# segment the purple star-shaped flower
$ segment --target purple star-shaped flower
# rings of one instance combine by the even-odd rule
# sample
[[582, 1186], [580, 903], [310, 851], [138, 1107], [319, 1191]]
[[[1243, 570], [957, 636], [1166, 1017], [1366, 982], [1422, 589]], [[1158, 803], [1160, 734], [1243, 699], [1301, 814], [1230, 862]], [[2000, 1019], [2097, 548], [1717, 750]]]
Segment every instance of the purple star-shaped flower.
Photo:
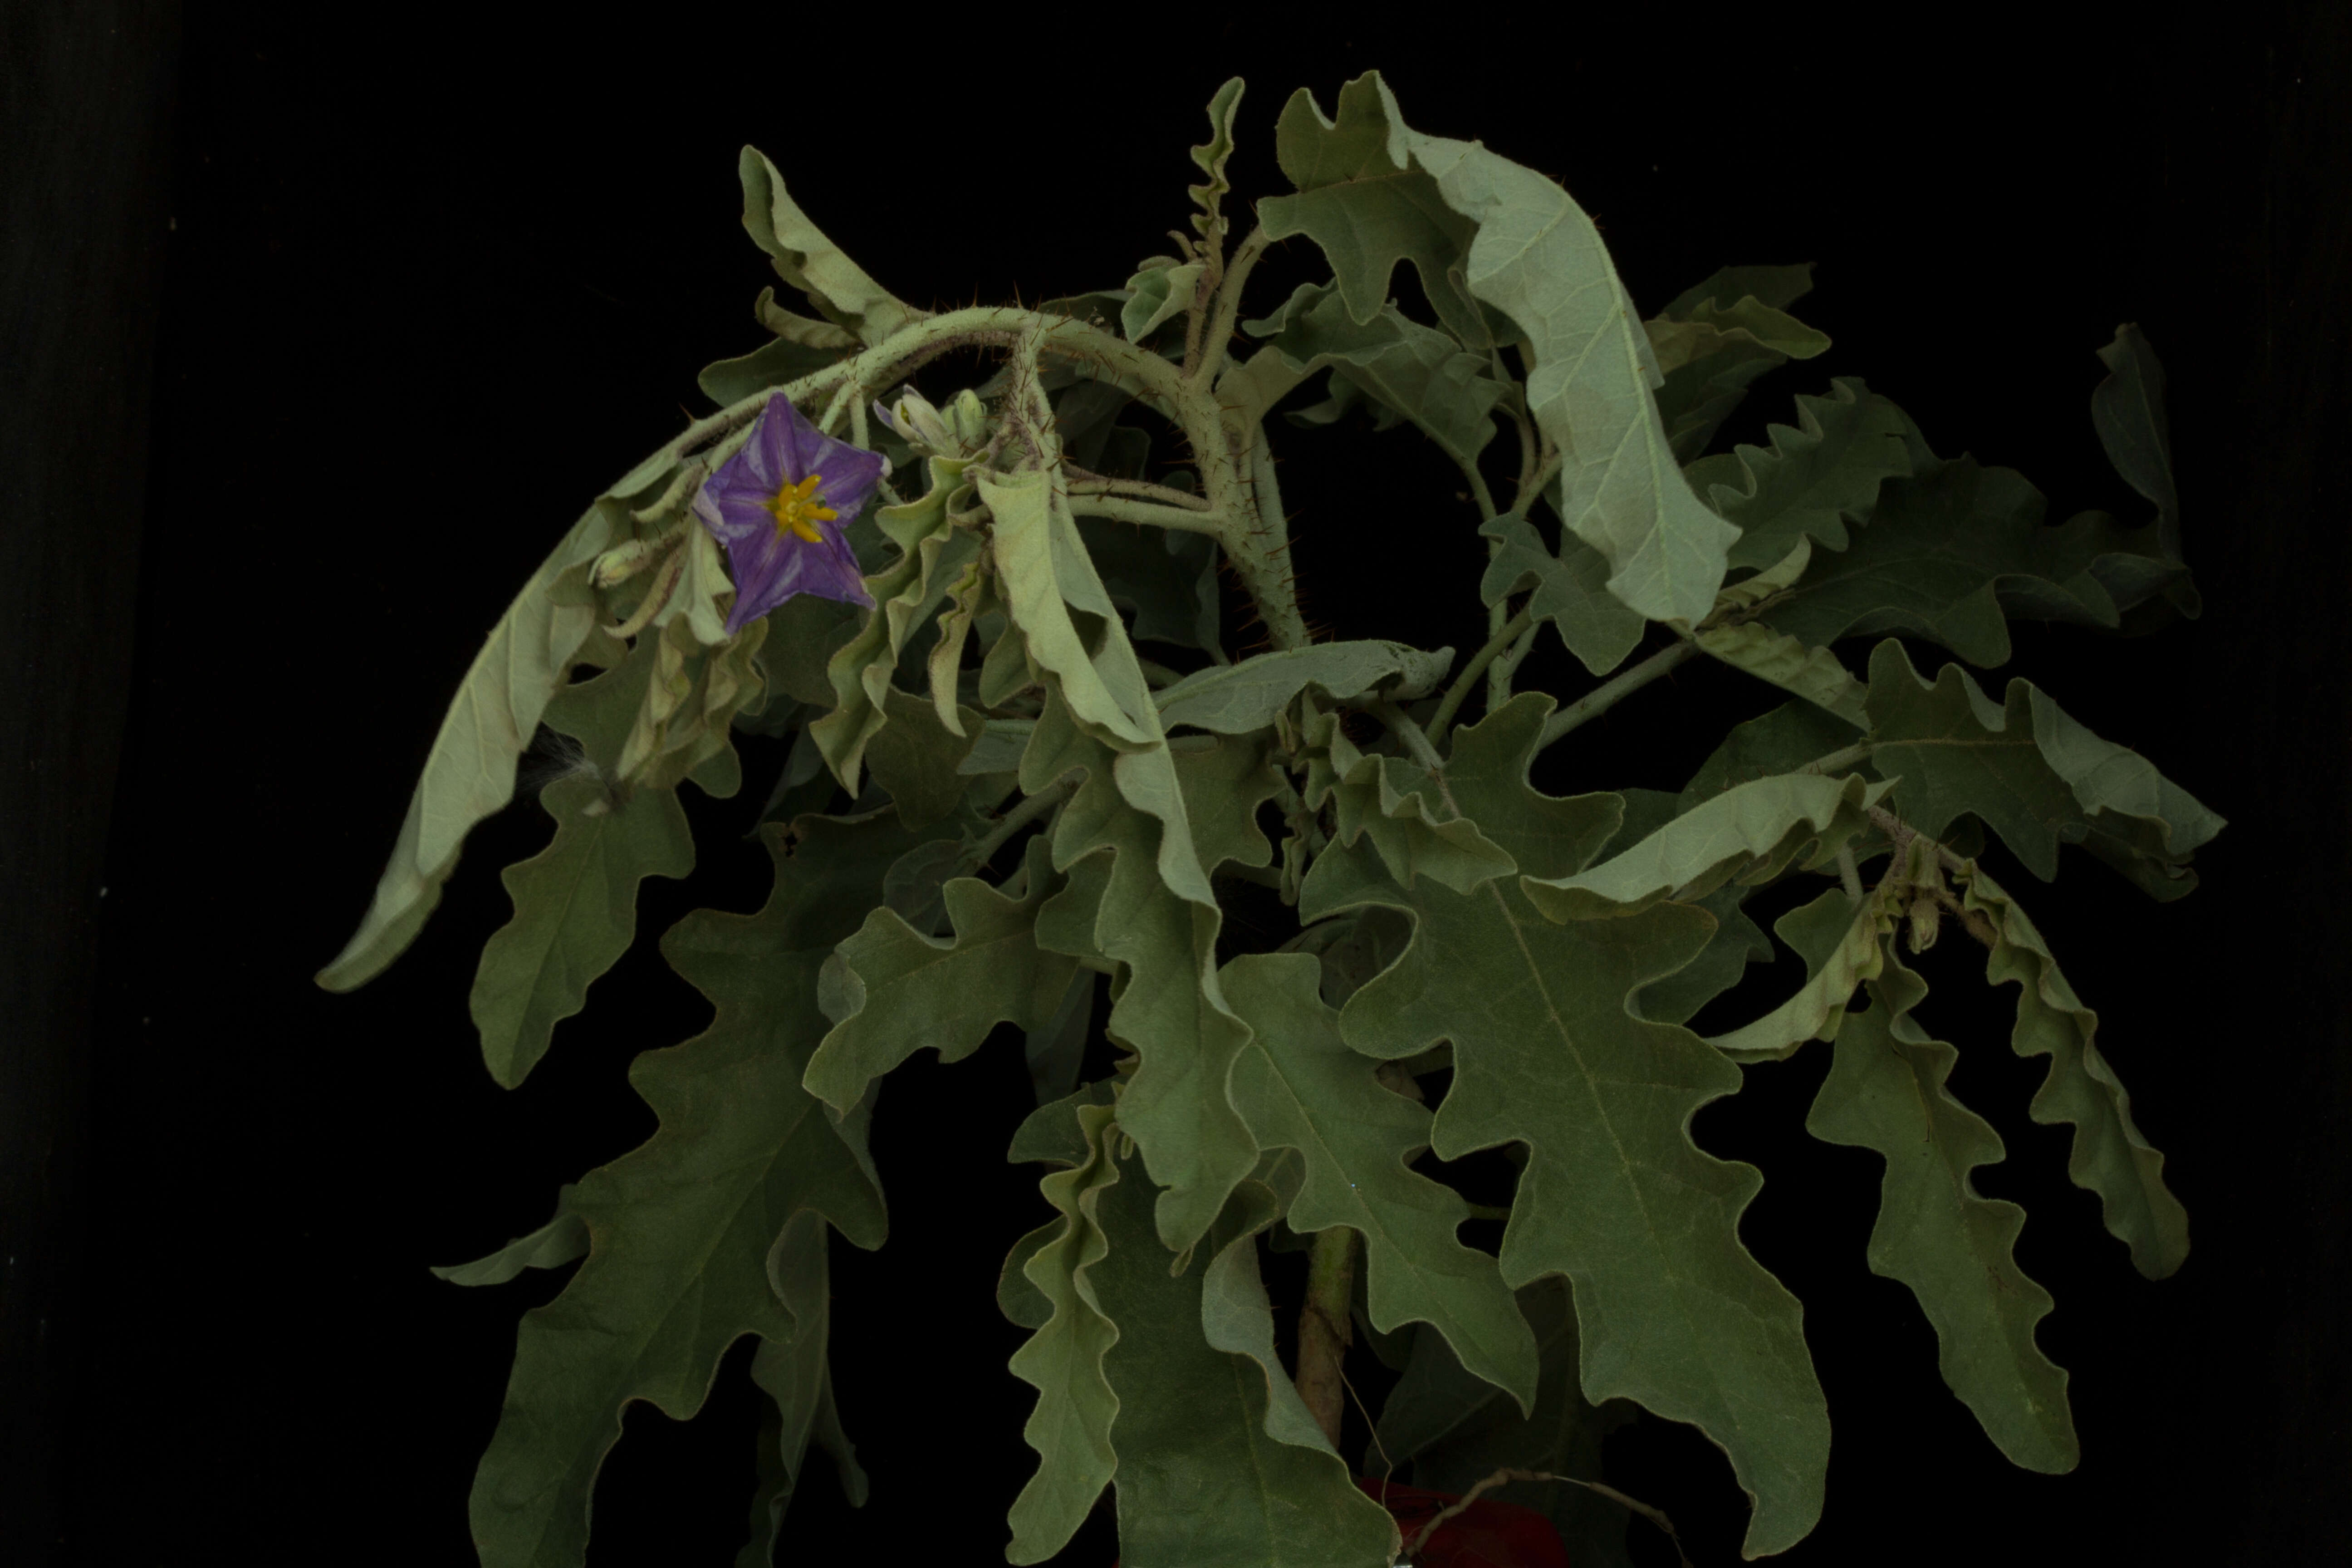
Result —
[[771, 397], [746, 445], [707, 480], [691, 505], [696, 516], [727, 551], [736, 595], [725, 628], [731, 635], [797, 594], [873, 606], [844, 530], [871, 499], [884, 470], [883, 458], [824, 435], [780, 394]]

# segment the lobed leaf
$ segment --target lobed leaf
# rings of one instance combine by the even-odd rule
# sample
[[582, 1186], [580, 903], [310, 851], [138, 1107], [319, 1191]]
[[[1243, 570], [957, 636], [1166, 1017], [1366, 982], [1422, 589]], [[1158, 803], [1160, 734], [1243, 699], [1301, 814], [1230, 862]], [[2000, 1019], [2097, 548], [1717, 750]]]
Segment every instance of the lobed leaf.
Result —
[[632, 1400], [649, 1400], [676, 1420], [699, 1409], [722, 1355], [745, 1332], [789, 1347], [801, 1331], [768, 1261], [794, 1215], [810, 1212], [868, 1249], [879, 1246], [886, 1227], [881, 1194], [865, 1149], [864, 1116], [836, 1120], [800, 1086], [805, 1065], [825, 1026], [815, 1002], [820, 964], [877, 892], [884, 869], [912, 840], [887, 817], [853, 825], [803, 818], [798, 847], [786, 858], [780, 829], [762, 830], [778, 864], [776, 890], [755, 916], [695, 912], [664, 937], [664, 955], [717, 1009], [711, 1026], [687, 1044], [639, 1057], [630, 1079], [660, 1121], [646, 1144], [582, 1178], [571, 1199], [592, 1240], [588, 1258], [553, 1302], [525, 1314], [500, 1422], [478, 1472], [471, 1504], [472, 1532], [486, 1568], [572, 1565], [583, 1560], [594, 1478]]
[[[1642, 616], [1607, 590], [1608, 559], [1572, 532], [1562, 533], [1560, 552], [1555, 556], [1524, 515], [1507, 513], [1483, 523], [1480, 532], [1496, 544], [1480, 588], [1482, 600], [1491, 606], [1523, 588], [1531, 590], [1528, 608], [1536, 620], [1551, 622], [1565, 645], [1593, 675], [1609, 674], [1639, 645], [1646, 627]], [[1556, 512], [1565, 504], [1556, 483], [1545, 491]]]
[[1828, 550], [1843, 551], [1853, 542], [1849, 527], [1870, 520], [1885, 479], [1910, 476], [1914, 468], [1906, 439], [1911, 422], [1892, 401], [1870, 391], [1859, 378], [1838, 377], [1829, 397], [1798, 395], [1799, 424], [1769, 426], [1769, 448], [1745, 444], [1688, 465], [1691, 486], [1742, 533], [1728, 557], [1731, 568], [1762, 570], [1781, 560], [1801, 540], [1811, 539]]
[[613, 521], [602, 498], [579, 519], [509, 606], [469, 668], [432, 744], [391, 858], [358, 931], [314, 979], [326, 990], [354, 990], [384, 970], [416, 936], [437, 902], [467, 832], [512, 800], [517, 762], [529, 746], [543, 712], [594, 626], [597, 614], [586, 589], [588, 566], [612, 539]]
[[2189, 1248], [2186, 1211], [2162, 1181], [2163, 1156], [2147, 1142], [2131, 1117], [2129, 1096], [2095, 1042], [2097, 1016], [2081, 1004], [2025, 911], [1979, 867], [1958, 874], [1963, 909], [1989, 918], [1996, 936], [1986, 970], [1989, 984], [2017, 983], [2020, 988], [2012, 1047], [2021, 1058], [2049, 1056], [2051, 1066], [2029, 1109], [2033, 1120], [2045, 1125], [2063, 1122], [2074, 1128], [2067, 1172], [2074, 1184], [2098, 1195], [2106, 1229], [2127, 1245], [2136, 1268], [2149, 1279], [2169, 1277], [2185, 1260]]
[[1895, 793], [1895, 806], [1909, 825], [1934, 837], [1964, 813], [1981, 818], [2043, 881], [2054, 877], [2060, 843], [2084, 843], [2155, 898], [2178, 898], [2195, 887], [2192, 854], [2222, 828], [2224, 822], [2137, 754], [2092, 734], [2031, 682], [2013, 679], [1996, 705], [1958, 665], [1945, 665], [1932, 686], [1921, 679], [1900, 644], [1890, 637], [1873, 651], [1869, 714], [1875, 767], [1903, 776]]
[[1222, 970], [1226, 996], [1254, 1034], [1233, 1071], [1232, 1094], [1261, 1149], [1293, 1148], [1304, 1158], [1304, 1184], [1284, 1218], [1301, 1236], [1344, 1225], [1362, 1237], [1370, 1320], [1381, 1333], [1415, 1321], [1433, 1324], [1472, 1372], [1508, 1391], [1525, 1410], [1534, 1404], [1538, 1356], [1534, 1341], [1491, 1257], [1464, 1245], [1455, 1234], [1469, 1206], [1452, 1188], [1411, 1170], [1408, 1163], [1427, 1146], [1430, 1111], [1377, 1082], [1372, 1064], [1349, 1050], [1339, 1037], [1338, 1014], [1318, 996], [1321, 964], [1312, 954], [1288, 953], [1236, 957]]
[[[1800, 1305], [1739, 1243], [1738, 1220], [1761, 1182], [1752, 1166], [1717, 1160], [1692, 1144], [1686, 1129], [1699, 1106], [1739, 1088], [1740, 1070], [1685, 1029], [1640, 1020], [1625, 1005], [1630, 992], [1685, 967], [1708, 942], [1713, 921], [1690, 906], [1663, 904], [1621, 919], [1552, 923], [1502, 879], [1463, 896], [1429, 881], [1403, 890], [1364, 851], [1335, 847], [1317, 860], [1299, 905], [1305, 921], [1370, 904], [1398, 910], [1414, 921], [1412, 943], [1391, 967], [1359, 990], [1341, 1011], [1341, 1034], [1352, 1048], [1393, 1060], [1452, 1041], [1455, 1076], [1432, 1131], [1440, 1159], [1517, 1142], [1528, 1155], [1502, 1247], [1502, 1275], [1514, 1287], [1556, 1272], [1571, 1279], [1581, 1331], [1581, 1380], [1587, 1399], [1629, 1398], [1670, 1419], [1692, 1422], [1725, 1450], [1756, 1508], [1743, 1549], [1750, 1557], [1784, 1550], [1811, 1529], [1821, 1505], [1829, 1437], [1825, 1405], [1803, 1342]], [[1527, 785], [1526, 769], [1551, 701], [1530, 692], [1458, 735], [1447, 774], [1457, 801], [1536, 878], [1572, 875], [1615, 827], [1622, 804], [1607, 795], [1549, 802]]]
[[744, 195], [743, 226], [754, 243], [770, 257], [776, 272], [789, 285], [805, 293], [827, 321], [852, 331], [865, 343], [875, 344], [921, 318], [923, 314], [884, 290], [805, 216], [786, 193], [783, 181], [772, 163], [756, 150], [746, 145], [739, 157], [739, 173]]
[[2066, 1394], [2067, 1374], [2042, 1353], [2034, 1329], [2053, 1305], [2049, 1293], [2019, 1268], [2012, 1251], [2026, 1215], [2014, 1202], [1983, 1198], [1973, 1187], [1972, 1171], [2002, 1159], [2006, 1152], [1995, 1129], [1953, 1098], [1946, 1085], [1958, 1051], [1927, 1035], [1910, 1016], [1927, 986], [1884, 944], [1885, 973], [1872, 984], [1872, 1005], [1843, 1021], [1832, 1066], [1806, 1118], [1807, 1131], [1826, 1142], [1874, 1150], [1885, 1161], [1879, 1210], [1866, 1252], [1872, 1272], [1906, 1284], [1937, 1333], [1941, 1375], [2012, 1463], [2048, 1474], [2074, 1469], [2080, 1454]]
[[635, 938], [637, 885], [650, 875], [681, 879], [693, 869], [694, 849], [690, 830], [674, 791], [659, 788], [615, 793], [598, 777], [574, 774], [551, 782], [540, 797], [558, 822], [554, 839], [541, 853], [507, 868], [501, 876], [516, 910], [511, 920], [487, 941], [477, 970], [469, 1004], [491, 1076], [505, 1088], [516, 1088], [546, 1051], [555, 1023], [582, 1010], [588, 987], [626, 952]]
[[1472, 466], [1495, 433], [1493, 411], [1507, 389], [1491, 374], [1491, 359], [1467, 351], [1450, 334], [1412, 321], [1391, 305], [1384, 305], [1368, 321], [1356, 320], [1349, 300], [1333, 285], [1304, 284], [1270, 319], [1248, 324], [1250, 331], [1272, 334], [1271, 349], [1282, 356], [1295, 384], [1328, 366], [1336, 381], [1347, 383], [1377, 405], [1408, 420], [1435, 442], [1458, 465]]

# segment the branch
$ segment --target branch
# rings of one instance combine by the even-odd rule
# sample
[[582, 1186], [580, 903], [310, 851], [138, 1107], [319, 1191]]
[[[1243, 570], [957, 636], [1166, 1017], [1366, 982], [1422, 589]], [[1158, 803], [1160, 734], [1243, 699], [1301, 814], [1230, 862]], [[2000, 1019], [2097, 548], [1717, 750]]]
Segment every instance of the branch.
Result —
[[1095, 494], [1125, 495], [1202, 512], [1210, 511], [1209, 502], [1189, 492], [1146, 481], [1117, 479], [1093, 472], [1066, 460], [1063, 465], [1069, 495]]
[[1262, 226], [1254, 226], [1234, 255], [1220, 281], [1197, 363], [1192, 364], [1187, 378], [1189, 386], [1202, 390], [1212, 384], [1227, 357], [1244, 285], [1270, 240]]
[[1076, 516], [1097, 516], [1129, 522], [1208, 534], [1222, 540], [1226, 536], [1228, 518], [1222, 511], [1181, 508], [1096, 492], [1075, 490], [1069, 496], [1071, 512]]
[[1523, 632], [1533, 628], [1531, 607], [1524, 607], [1491, 636], [1463, 667], [1444, 694], [1428, 726], [1428, 740], [1433, 746], [1441, 745], [1448, 729], [1478, 676]]
[[1682, 639], [1629, 669], [1548, 721], [1538, 740], [1538, 748], [1545, 747], [1606, 710], [1634, 691], [1666, 674], [1701, 651], [1696, 642]]

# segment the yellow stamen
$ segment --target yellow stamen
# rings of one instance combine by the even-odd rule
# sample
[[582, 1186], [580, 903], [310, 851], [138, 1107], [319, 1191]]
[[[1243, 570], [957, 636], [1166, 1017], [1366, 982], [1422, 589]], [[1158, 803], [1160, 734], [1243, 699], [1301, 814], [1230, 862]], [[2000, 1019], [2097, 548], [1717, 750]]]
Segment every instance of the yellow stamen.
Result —
[[780, 536], [790, 533], [811, 544], [824, 542], [823, 534], [813, 525], [819, 521], [837, 521], [837, 513], [816, 498], [821, 479], [813, 474], [795, 484], [785, 484], [766, 505], [775, 517]]

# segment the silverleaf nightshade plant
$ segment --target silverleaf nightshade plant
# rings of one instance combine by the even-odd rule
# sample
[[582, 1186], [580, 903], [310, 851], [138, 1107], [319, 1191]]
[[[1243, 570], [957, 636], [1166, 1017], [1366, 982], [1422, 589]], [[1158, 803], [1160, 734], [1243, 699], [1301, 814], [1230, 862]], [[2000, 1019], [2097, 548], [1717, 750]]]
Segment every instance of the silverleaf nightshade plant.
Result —
[[[866, 1152], [877, 1080], [914, 1053], [1024, 1049], [1039, 1109], [1008, 1134], [1011, 1158], [1047, 1166], [1034, 1214], [1003, 1217], [1002, 1310], [1032, 1335], [1009, 1369], [1034, 1388], [1035, 1478], [1010, 1502], [1010, 1562], [1049, 1559], [1112, 1487], [1127, 1565], [1390, 1564], [1407, 1544], [1358, 1473], [1458, 1492], [1503, 1469], [1597, 1481], [1601, 1434], [1638, 1409], [1703, 1431], [1749, 1497], [1748, 1556], [1791, 1547], [1820, 1516], [1831, 1426], [1796, 1300], [1738, 1236], [1761, 1173], [1696, 1145], [1690, 1121], [1756, 1065], [1811, 1048], [1832, 1058], [1805, 1128], [1884, 1161], [1870, 1267], [1907, 1285], [1938, 1336], [1943, 1377], [2005, 1456], [2043, 1472], [2077, 1463], [2065, 1376], [2035, 1342], [2052, 1299], [2014, 1260], [2023, 1211], [1973, 1186], [2002, 1142], [1946, 1084], [1958, 1053], [1927, 1023], [1924, 952], [1956, 932], [2015, 998], [2011, 1049], [2048, 1064], [2031, 1114], [2072, 1129], [2071, 1173], [2146, 1277], [2181, 1266], [2188, 1224], [2097, 1035], [2007, 868], [2048, 880], [2072, 846], [2159, 900], [2180, 897], [2220, 817], [2022, 677], [1987, 690], [2018, 619], [2134, 636], [2200, 609], [2181, 545], [2158, 362], [2132, 326], [2102, 350], [2094, 425], [2146, 520], [2084, 511], [2054, 527], [2022, 477], [1936, 451], [1898, 405], [1852, 376], [1802, 394], [1764, 447], [1712, 442], [1759, 377], [1828, 347], [1792, 310], [1810, 267], [1727, 268], [1640, 318], [1586, 214], [1556, 184], [1477, 144], [1414, 132], [1371, 74], [1343, 87], [1334, 120], [1302, 90], [1274, 128], [1289, 193], [1265, 198], [1238, 242], [1224, 202], [1240, 81], [1215, 95], [1189, 233], [1117, 287], [1024, 307], [917, 310], [863, 271], [795, 205], [765, 157], [743, 152], [744, 227], [813, 316], [761, 295], [767, 344], [702, 374], [717, 407], [597, 496], [514, 601], [457, 692], [366, 919], [320, 982], [348, 990], [392, 963], [430, 915], [470, 826], [510, 802], [518, 762], [544, 728], [584, 760], [541, 792], [554, 839], [505, 876], [515, 916], [486, 946], [471, 1001], [493, 1076], [518, 1084], [634, 938], [637, 885], [695, 862], [677, 786], [740, 791], [739, 731], [791, 742], [761, 815], [775, 889], [758, 914], [692, 913], [661, 938], [664, 957], [713, 1005], [709, 1027], [632, 1069], [660, 1125], [648, 1142], [565, 1185], [545, 1226], [443, 1277], [471, 1286], [577, 1263], [561, 1295], [524, 1317], [504, 1410], [472, 1495], [473, 1535], [488, 1568], [582, 1562], [594, 1478], [631, 1400], [692, 1415], [730, 1345], [750, 1334], [769, 1411], [747, 1563], [769, 1562], [812, 1447], [865, 1497], [827, 1361], [830, 1237], [883, 1244], [882, 1177]], [[1458, 466], [1479, 513], [1486, 637], [1473, 652], [1310, 637], [1295, 596], [1269, 431], [1360, 417], [1413, 428]], [[1756, 704], [1681, 789], [1544, 794], [1530, 769], [1587, 721], [1701, 658], [1752, 677]], [[1621, 1500], [1547, 1479], [1504, 1490], [1554, 1519], [1579, 1563], [1624, 1560]], [[1346, 1357], [1394, 1369], [1372, 1456], [1338, 1452]], [[1492, 1150], [1518, 1173], [1507, 1203], [1478, 1205], [1412, 1163]], [[1332, 273], [1244, 310], [1266, 247], [1300, 237]], [[1529, 653], [1553, 637], [1594, 681], [1570, 700], [1515, 685]], [[1293, 1332], [1278, 1332], [1261, 1259], [1305, 1250], [1308, 1294]], [[1240, 657], [1222, 610], [1221, 565], [1251, 600], [1262, 650]], [[911, 386], [979, 353], [992, 373], [934, 401]], [[1416, 268], [1431, 320], [1391, 302], [1397, 264]], [[1242, 953], [1219, 942], [1234, 899], [1256, 900]], [[1498, 1256], [1459, 1238], [1471, 1218], [1503, 1221]]]

